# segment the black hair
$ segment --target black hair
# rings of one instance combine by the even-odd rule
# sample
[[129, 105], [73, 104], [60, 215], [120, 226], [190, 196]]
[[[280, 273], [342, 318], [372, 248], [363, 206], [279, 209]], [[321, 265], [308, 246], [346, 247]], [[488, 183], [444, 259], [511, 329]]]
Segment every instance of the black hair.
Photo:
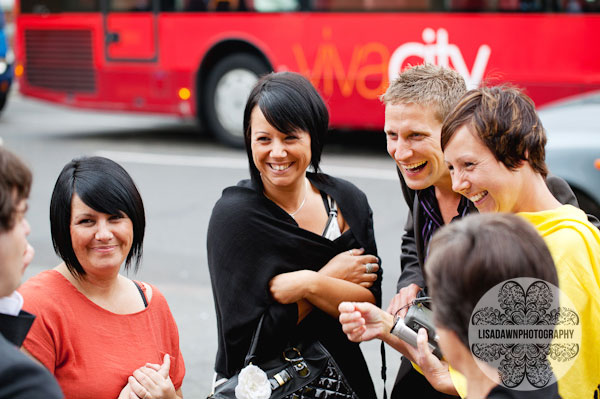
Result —
[[75, 254], [72, 244], [70, 231], [72, 200], [73, 195], [77, 194], [85, 204], [98, 212], [112, 215], [124, 213], [131, 219], [133, 227], [133, 242], [125, 263], [125, 269], [129, 270], [132, 259], [135, 260], [134, 272], [138, 270], [142, 255], [143, 243], [145, 228], [145, 215], [143, 203], [137, 187], [130, 176], [123, 167], [111, 160], [103, 157], [94, 156], [77, 158], [65, 165], [57, 180], [52, 194], [50, 206], [50, 218], [52, 242], [56, 253], [65, 263], [70, 272], [76, 277], [83, 276], [85, 272]]
[[300, 74], [291, 72], [280, 72], [265, 75], [257, 83], [250, 94], [245, 107], [243, 124], [245, 144], [248, 157], [251, 178], [261, 185], [260, 174], [253, 161], [251, 145], [251, 114], [255, 107], [259, 107], [269, 124], [282, 133], [290, 133], [298, 131], [305, 131], [309, 133], [311, 140], [311, 165], [314, 171], [318, 172], [325, 136], [328, 130], [329, 116], [327, 108], [322, 98], [310, 82]]

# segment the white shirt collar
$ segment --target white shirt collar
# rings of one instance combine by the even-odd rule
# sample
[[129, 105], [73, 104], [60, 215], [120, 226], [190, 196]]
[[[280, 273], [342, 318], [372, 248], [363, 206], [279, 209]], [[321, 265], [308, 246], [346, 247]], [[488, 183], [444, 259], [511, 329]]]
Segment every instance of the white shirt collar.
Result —
[[17, 316], [21, 310], [23, 305], [23, 299], [22, 295], [18, 292], [14, 291], [11, 295], [0, 298], [0, 313], [6, 314], [14, 316]]

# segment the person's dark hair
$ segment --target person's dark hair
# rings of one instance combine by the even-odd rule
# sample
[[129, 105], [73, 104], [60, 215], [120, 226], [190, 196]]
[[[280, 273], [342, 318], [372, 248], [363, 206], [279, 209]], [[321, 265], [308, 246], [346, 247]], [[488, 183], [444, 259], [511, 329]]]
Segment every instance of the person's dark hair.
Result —
[[129, 270], [132, 259], [136, 261], [134, 271], [137, 271], [142, 257], [143, 243], [145, 228], [145, 214], [142, 199], [134, 182], [125, 169], [115, 162], [107, 158], [94, 156], [96, 157], [83, 157], [74, 159], [63, 168], [57, 180], [51, 197], [50, 210], [51, 235], [55, 252], [65, 263], [70, 272], [76, 277], [83, 276], [85, 272], [75, 254], [73, 249], [70, 231], [72, 200], [73, 195], [77, 194], [83, 203], [98, 212], [114, 215], [123, 212], [131, 219], [133, 227], [133, 242], [129, 253], [126, 258], [125, 269]]
[[520, 166], [521, 162], [527, 161], [533, 169], [544, 177], [549, 173], [545, 162], [546, 133], [538, 116], [533, 101], [519, 89], [508, 86], [497, 86], [480, 88], [468, 91], [444, 121], [441, 132], [441, 146], [443, 151], [456, 132], [463, 126], [469, 127], [491, 151], [497, 160], [501, 162], [510, 170], [514, 170]]
[[14, 154], [2, 146], [0, 146], [0, 232], [10, 231], [14, 226], [17, 207], [21, 201], [28, 198], [32, 182], [32, 174], [28, 167]]
[[315, 172], [319, 172], [319, 165], [325, 137], [328, 131], [329, 117], [327, 108], [322, 98], [310, 82], [300, 74], [291, 72], [281, 72], [264, 75], [257, 83], [250, 94], [245, 107], [243, 125], [245, 144], [249, 162], [250, 173], [253, 180], [260, 183], [260, 174], [253, 161], [251, 145], [251, 113], [257, 105], [268, 122], [276, 129], [283, 133], [290, 133], [298, 131], [305, 131], [309, 133], [311, 140], [311, 165]]
[[518, 216], [511, 214], [493, 213], [471, 215], [443, 227], [433, 237], [425, 266], [426, 278], [433, 304], [435, 322], [446, 329], [454, 331], [463, 344], [469, 348], [468, 329], [471, 315], [478, 302], [488, 290], [506, 280], [523, 277], [540, 279], [558, 286], [557, 272], [551, 255], [543, 239], [531, 224]]

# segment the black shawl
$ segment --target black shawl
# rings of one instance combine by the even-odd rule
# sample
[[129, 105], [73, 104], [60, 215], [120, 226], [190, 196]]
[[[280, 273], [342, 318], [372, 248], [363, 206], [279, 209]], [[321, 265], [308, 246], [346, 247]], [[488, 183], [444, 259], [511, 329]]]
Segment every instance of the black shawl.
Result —
[[[254, 330], [261, 315], [265, 314], [260, 340], [267, 345], [258, 345], [263, 352], [278, 352], [305, 322], [297, 326], [297, 304], [283, 305], [273, 300], [269, 292], [269, 281], [275, 276], [282, 273], [306, 269], [317, 271], [336, 255], [351, 248], [342, 247], [337, 240], [332, 241], [300, 228], [292, 217], [264, 195], [260, 185], [249, 180], [243, 180], [236, 186], [226, 188], [213, 209], [209, 225], [207, 242], [208, 260], [217, 317], [219, 342], [215, 370], [221, 375], [230, 377], [241, 368]], [[364, 193], [349, 182], [321, 174], [307, 173], [312, 184], [322, 192], [330, 195], [337, 203], [357, 243], [369, 254], [377, 255], [372, 222], [372, 213]], [[322, 322], [316, 330], [320, 334], [322, 329], [338, 329], [336, 339], [352, 344], [344, 337], [338, 321], [315, 308], [307, 319], [317, 313], [331, 320], [326, 328]], [[371, 289], [379, 307], [381, 299], [381, 279], [382, 273], [380, 268], [377, 281]]]

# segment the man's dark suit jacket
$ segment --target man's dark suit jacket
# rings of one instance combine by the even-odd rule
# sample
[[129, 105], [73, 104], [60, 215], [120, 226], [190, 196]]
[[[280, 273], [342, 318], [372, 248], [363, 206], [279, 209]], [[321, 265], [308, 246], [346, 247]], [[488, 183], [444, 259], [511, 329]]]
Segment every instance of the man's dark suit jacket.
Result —
[[56, 381], [49, 371], [22, 353], [18, 348], [22, 344], [35, 316], [21, 310], [19, 316], [12, 316], [0, 313], [0, 399], [62, 399], [63, 395]]
[[[409, 210], [401, 247], [401, 273], [397, 285], [397, 291], [413, 283], [422, 288], [426, 288], [423, 268], [424, 264], [425, 251], [423, 239], [420, 233], [425, 222], [423, 218], [423, 210], [416, 191], [411, 189], [407, 186], [399, 169], [397, 168], [403, 194]], [[392, 399], [399, 399], [407, 392], [417, 389], [422, 392], [426, 391], [428, 398], [447, 398], [451, 397], [433, 390], [425, 378], [416, 372], [408, 360], [403, 358], [391, 396]], [[578, 207], [577, 199], [567, 182], [556, 176], [548, 175], [546, 182], [547, 186], [556, 199], [563, 204], [570, 204]], [[478, 212], [473, 203], [469, 201], [467, 207], [467, 214]], [[588, 215], [588, 219], [598, 228], [600, 224], [594, 216]]]

